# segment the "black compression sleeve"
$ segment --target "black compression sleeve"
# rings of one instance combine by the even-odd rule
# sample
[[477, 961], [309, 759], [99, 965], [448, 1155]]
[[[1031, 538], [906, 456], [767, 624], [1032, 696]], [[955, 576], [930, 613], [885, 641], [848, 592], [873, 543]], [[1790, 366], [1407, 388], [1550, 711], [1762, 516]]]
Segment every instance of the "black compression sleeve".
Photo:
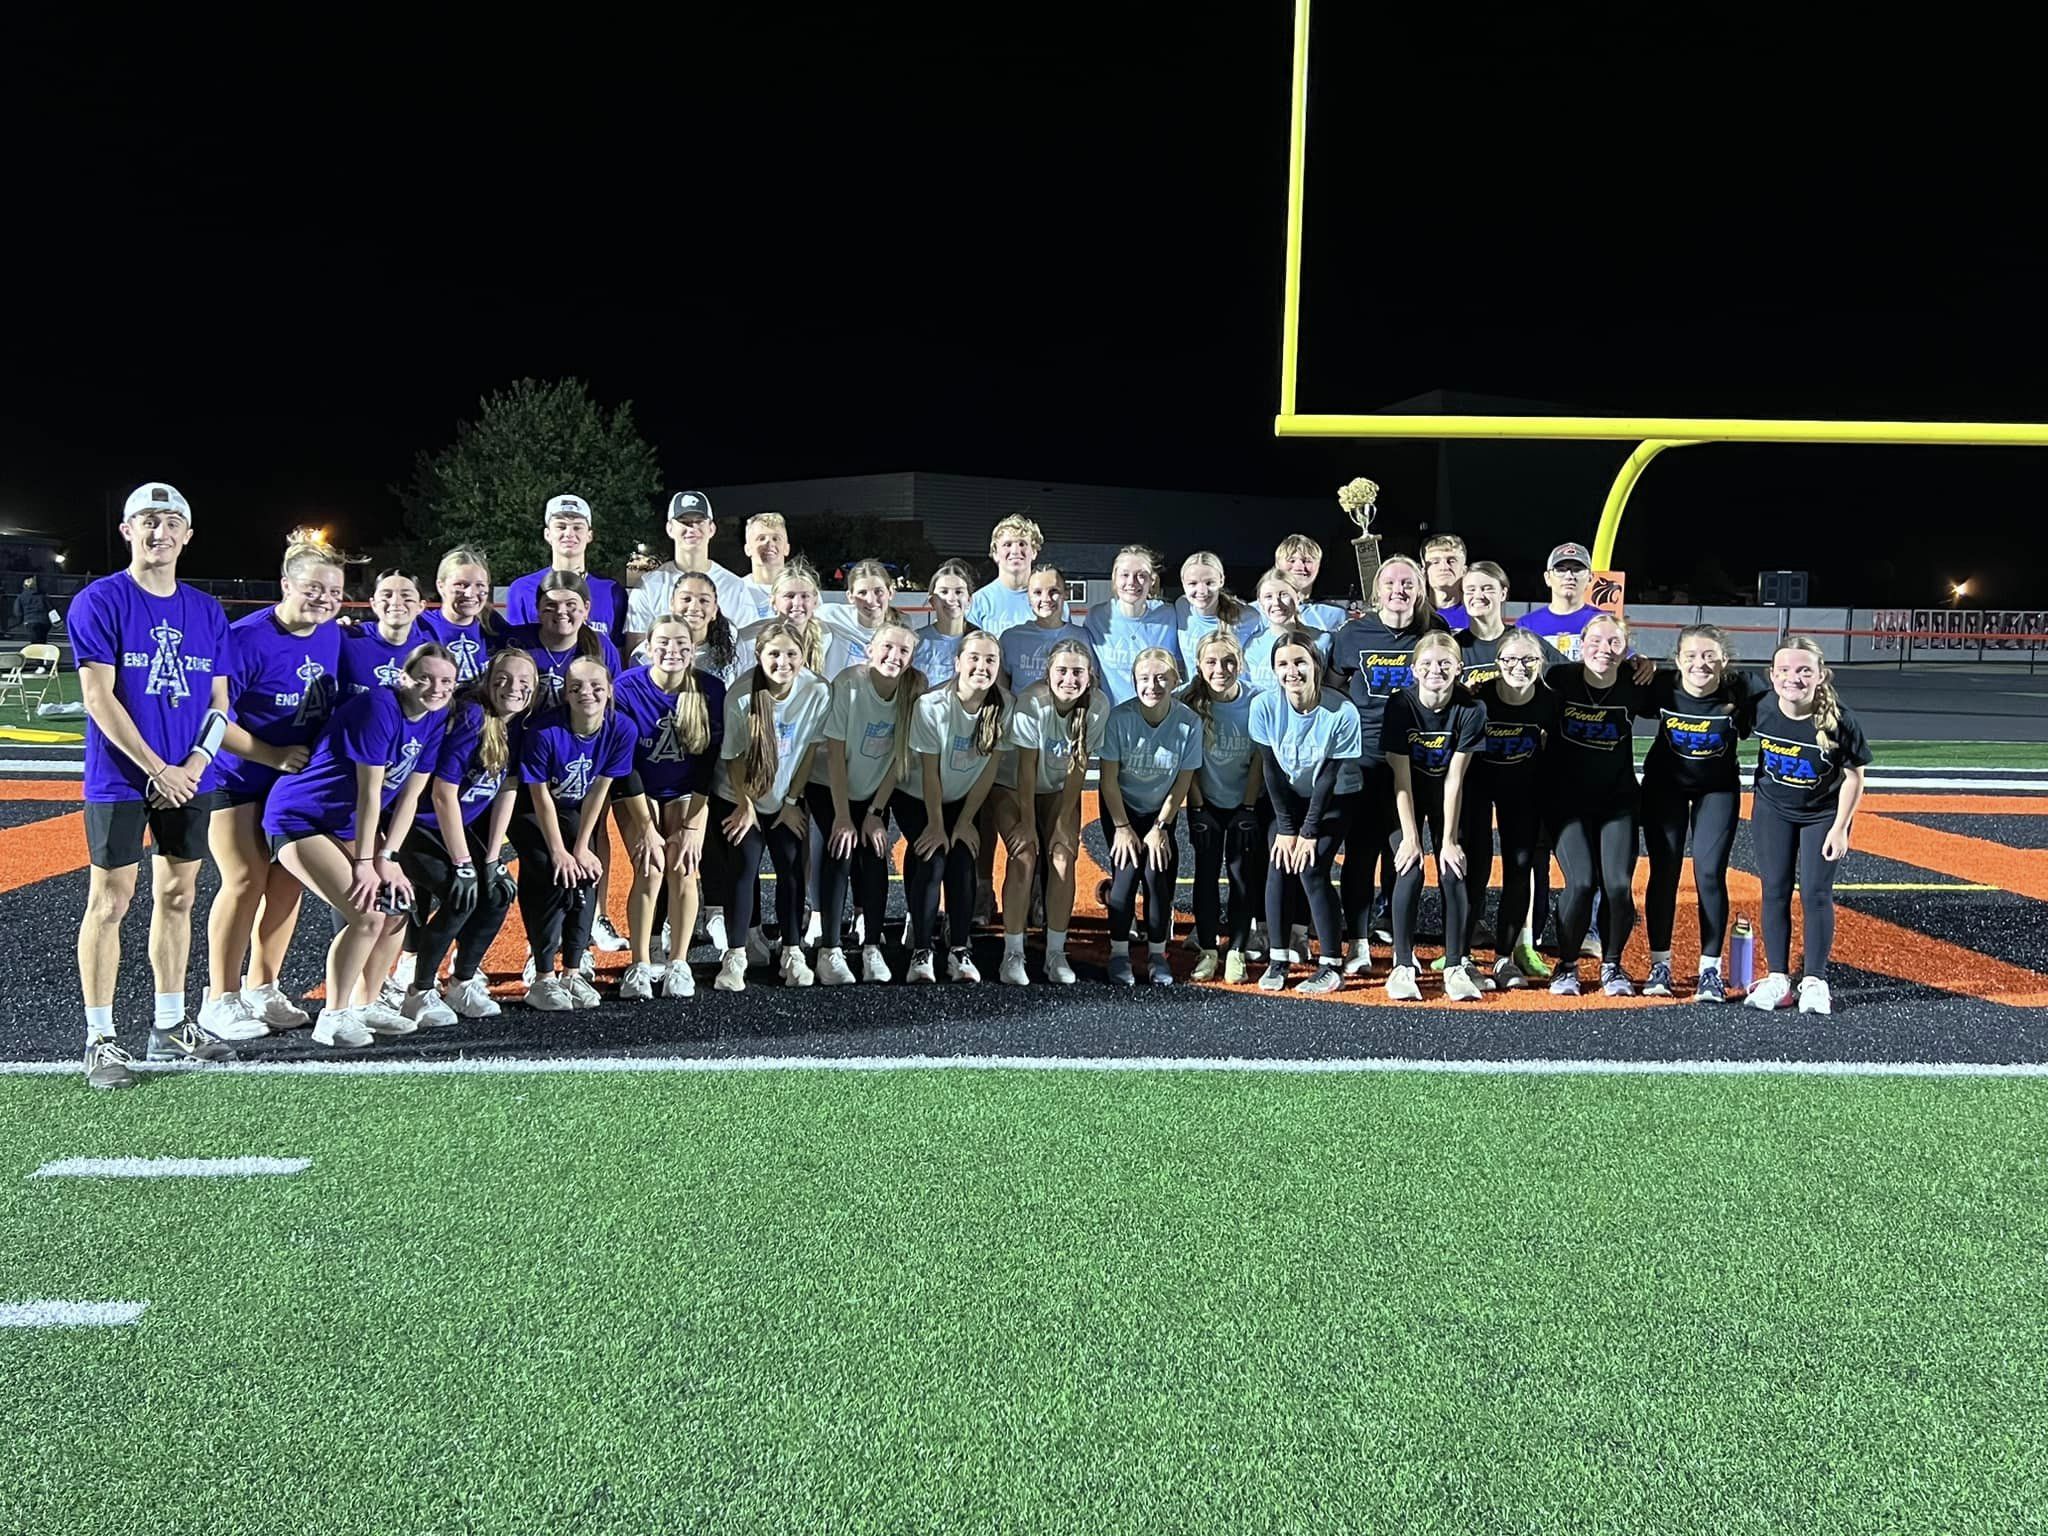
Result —
[[1341, 766], [1340, 759], [1328, 759], [1319, 768], [1306, 811], [1301, 821], [1298, 835], [1313, 838], [1318, 835], [1320, 820], [1334, 794], [1334, 788]]
[[1274, 810], [1274, 828], [1282, 836], [1293, 836], [1309, 808], [1309, 799], [1296, 792], [1287, 773], [1279, 763], [1276, 752], [1270, 745], [1261, 745], [1264, 779]]

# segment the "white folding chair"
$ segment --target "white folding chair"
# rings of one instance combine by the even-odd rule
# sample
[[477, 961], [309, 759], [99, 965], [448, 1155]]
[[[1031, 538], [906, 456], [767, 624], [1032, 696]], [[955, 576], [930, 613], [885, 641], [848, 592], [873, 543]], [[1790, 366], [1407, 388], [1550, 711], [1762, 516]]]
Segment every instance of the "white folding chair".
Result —
[[57, 645], [46, 643], [25, 646], [19, 655], [25, 664], [21, 685], [25, 707], [30, 703], [40, 706], [52, 689], [56, 677], [61, 667], [61, 651]]

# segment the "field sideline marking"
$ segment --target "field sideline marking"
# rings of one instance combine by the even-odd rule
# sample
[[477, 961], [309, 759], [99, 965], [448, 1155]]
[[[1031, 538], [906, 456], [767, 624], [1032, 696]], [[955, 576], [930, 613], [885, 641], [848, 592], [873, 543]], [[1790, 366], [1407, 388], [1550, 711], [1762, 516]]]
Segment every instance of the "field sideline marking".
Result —
[[[1316, 1059], [1217, 1057], [1095, 1057], [964, 1055], [821, 1057], [814, 1056], [674, 1057], [457, 1058], [452, 1060], [316, 1061], [138, 1066], [138, 1071], [269, 1076], [397, 1076], [694, 1073], [959, 1071], [1202, 1072], [1296, 1074], [1418, 1073], [1463, 1075], [1728, 1076], [1758, 1075], [2048, 1078], [2048, 1062], [2014, 1063], [1677, 1059], [1673, 1060], [1350, 1058]], [[80, 1070], [73, 1062], [0, 1062], [0, 1076], [70, 1075]]]
[[123, 1325], [134, 1322], [148, 1306], [149, 1302], [86, 1302], [55, 1300], [35, 1300], [15, 1303], [0, 1302], [0, 1328], [102, 1327]]
[[258, 1157], [211, 1159], [179, 1158], [74, 1158], [45, 1163], [30, 1178], [127, 1178], [279, 1176], [299, 1173], [311, 1166], [311, 1159]]

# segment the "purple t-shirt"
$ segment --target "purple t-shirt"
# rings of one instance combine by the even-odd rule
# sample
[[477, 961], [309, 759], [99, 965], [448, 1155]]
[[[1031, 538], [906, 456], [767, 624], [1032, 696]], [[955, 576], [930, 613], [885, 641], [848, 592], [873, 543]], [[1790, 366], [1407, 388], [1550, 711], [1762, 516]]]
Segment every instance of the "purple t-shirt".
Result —
[[340, 652], [340, 674], [344, 696], [393, 687], [402, 680], [405, 661], [415, 647], [434, 638], [417, 619], [406, 639], [395, 646], [384, 639], [377, 625], [360, 623], [345, 630]]
[[[619, 583], [606, 577], [585, 573], [583, 578], [590, 593], [589, 626], [603, 636], [624, 634], [627, 609], [625, 591]], [[516, 578], [507, 588], [506, 615], [508, 623], [514, 626], [533, 625], [538, 621], [537, 603], [541, 584], [553, 568], [544, 568]]]
[[1463, 604], [1459, 602], [1435, 608], [1435, 615], [1454, 631], [1469, 627], [1470, 623], [1469, 613]]
[[1532, 611], [1513, 621], [1515, 626], [1548, 640], [1569, 660], [1579, 660], [1579, 637], [1586, 626], [1606, 611], [1588, 603], [1571, 614], [1559, 615], [1546, 606]]
[[526, 783], [547, 783], [557, 804], [579, 804], [588, 797], [596, 777], [605, 776], [617, 781], [625, 778], [632, 772], [635, 737], [633, 724], [615, 711], [609, 711], [594, 733], [580, 737], [570, 727], [565, 711], [553, 710], [536, 717], [523, 740], [520, 759], [520, 777]]
[[396, 691], [380, 688], [345, 699], [335, 712], [306, 769], [278, 779], [264, 803], [263, 826], [269, 836], [302, 837], [325, 832], [351, 843], [356, 837], [357, 764], [385, 766], [380, 805], [388, 813], [413, 774], [431, 771], [447, 722], [447, 709], [430, 712], [417, 720], [407, 720]]
[[[494, 773], [486, 769], [481, 759], [485, 712], [476, 702], [458, 702], [447, 711], [448, 721], [432, 771], [435, 777], [456, 786], [458, 803], [465, 827], [478, 819], [510, 781], [515, 784], [523, 738], [524, 718], [508, 722], [508, 754], [505, 767]], [[430, 784], [421, 795], [415, 821], [439, 831], [439, 822]]]
[[467, 625], [455, 624], [440, 608], [422, 612], [415, 630], [437, 641], [449, 650], [455, 662], [458, 683], [467, 682], [482, 674], [492, 654], [504, 644], [504, 625], [486, 626], [481, 618]]
[[[257, 739], [273, 746], [309, 745], [315, 741], [338, 701], [341, 627], [331, 620], [318, 625], [309, 635], [295, 636], [277, 621], [274, 608], [264, 608], [233, 622], [229, 637], [230, 712], [234, 720]], [[279, 776], [277, 770], [222, 751], [210, 767], [201, 790], [221, 789], [238, 796], [262, 796]]]
[[[568, 666], [582, 653], [578, 643], [561, 650], [553, 650], [541, 639], [537, 623], [517, 625], [508, 634], [505, 644], [525, 651], [534, 661], [539, 672], [535, 701], [535, 709], [548, 709], [560, 703], [562, 685]], [[615, 679], [623, 669], [618, 651], [609, 637], [599, 632], [597, 638], [606, 670]]]
[[[123, 705], [144, 740], [167, 764], [182, 765], [198, 740], [211, 703], [213, 679], [229, 672], [230, 644], [228, 618], [216, 600], [182, 583], [167, 598], [150, 595], [125, 571], [91, 582], [72, 599], [66, 620], [78, 664], [100, 663], [113, 669], [115, 698]], [[144, 799], [148, 774], [104, 738], [97, 725], [87, 717], [83, 798], [94, 803]]]
[[704, 697], [710, 724], [709, 742], [700, 753], [690, 754], [678, 736], [675, 721], [675, 697], [653, 683], [648, 666], [630, 669], [617, 679], [615, 694], [616, 713], [631, 725], [636, 736], [633, 763], [646, 794], [658, 803], [691, 794], [708, 793], [723, 739], [726, 688], [715, 676], [700, 672], [695, 680]]

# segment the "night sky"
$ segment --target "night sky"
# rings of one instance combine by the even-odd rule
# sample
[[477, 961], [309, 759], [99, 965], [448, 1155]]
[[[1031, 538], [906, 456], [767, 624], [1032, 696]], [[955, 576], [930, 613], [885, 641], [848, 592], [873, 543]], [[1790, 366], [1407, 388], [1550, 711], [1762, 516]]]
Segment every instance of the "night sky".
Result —
[[[601, 31], [569, 12], [478, 28], [297, 34], [178, 21], [155, 32], [32, 35], [7, 51], [17, 138], [5, 369], [0, 369], [0, 521], [74, 530], [90, 563], [104, 502], [146, 477], [170, 477], [201, 506], [195, 572], [263, 573], [285, 526], [309, 518], [356, 538], [397, 514], [387, 491], [491, 389], [522, 375], [581, 375], [607, 403], [630, 398], [673, 486], [909, 469], [1325, 497], [1355, 473], [1382, 481], [1395, 531], [1428, 514], [1435, 450], [1427, 445], [1274, 441], [1291, 7], [1265, 0], [1153, 31], [1079, 10], [977, 11], [940, 29], [854, 16]], [[1599, 10], [1568, 20], [1458, 8], [1406, 19], [1323, 0], [1315, 29], [1302, 409], [1368, 410], [1439, 387], [1605, 411], [2048, 419], [2035, 131], [2002, 120], [2038, 97], [1998, 78], [1993, 37], [1951, 67], [1937, 44], [1843, 14], [1800, 34], [1776, 16], [1713, 36]], [[2002, 604], [2042, 599], [2030, 570], [2048, 490], [2048, 451], [1710, 447], [1666, 458], [1642, 482], [1620, 552], [1632, 578], [1676, 580], [1707, 544], [1734, 570], [1805, 566], [1827, 600], [1936, 600], [1961, 575]], [[1558, 463], [1534, 443], [1518, 449], [1533, 483]]]

